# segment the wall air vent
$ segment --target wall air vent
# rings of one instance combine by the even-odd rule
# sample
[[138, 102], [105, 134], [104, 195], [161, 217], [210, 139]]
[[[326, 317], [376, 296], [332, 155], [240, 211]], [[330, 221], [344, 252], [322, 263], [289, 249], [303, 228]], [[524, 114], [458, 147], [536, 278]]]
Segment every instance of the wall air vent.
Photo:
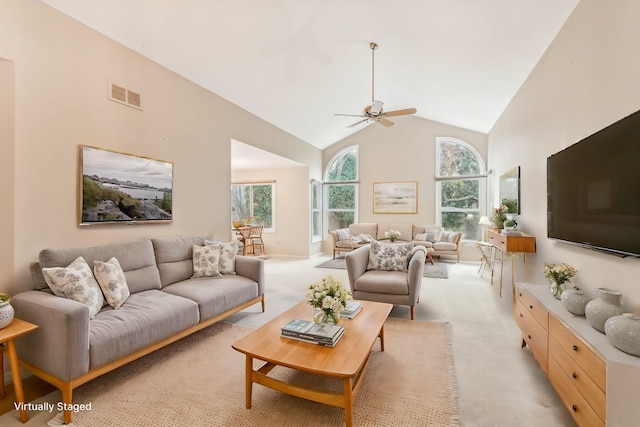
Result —
[[123, 104], [136, 109], [142, 110], [141, 105], [141, 94], [134, 92], [114, 83], [108, 82], [108, 99], [118, 103]]

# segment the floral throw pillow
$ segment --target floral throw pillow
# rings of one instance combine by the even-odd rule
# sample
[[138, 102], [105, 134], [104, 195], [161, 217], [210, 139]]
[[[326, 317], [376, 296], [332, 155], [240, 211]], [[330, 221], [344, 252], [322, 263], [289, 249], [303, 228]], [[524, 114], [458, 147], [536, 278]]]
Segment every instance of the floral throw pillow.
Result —
[[193, 274], [192, 278], [207, 277], [217, 277], [221, 276], [219, 268], [220, 254], [220, 250], [213, 245], [207, 245], [203, 246], [193, 245]]
[[124, 273], [117, 259], [113, 257], [106, 262], [98, 261], [94, 261], [94, 274], [101, 289], [109, 305], [114, 309], [118, 309], [123, 305], [130, 295], [130, 293]]
[[220, 253], [219, 266], [220, 273], [224, 275], [227, 274], [236, 274], [235, 267], [235, 260], [237, 252], [237, 242], [233, 241], [231, 242], [218, 242], [211, 246], [218, 249]]
[[414, 244], [410, 242], [398, 244], [389, 243], [385, 243], [373, 240], [370, 246], [368, 269], [373, 270], [400, 271], [407, 271], [409, 256], [414, 246]]
[[42, 270], [45, 280], [52, 291], [55, 295], [80, 302], [88, 306], [90, 319], [93, 319], [103, 306], [104, 301], [104, 297], [100, 288], [89, 266], [81, 255], [66, 267], [59, 267], [43, 268]]

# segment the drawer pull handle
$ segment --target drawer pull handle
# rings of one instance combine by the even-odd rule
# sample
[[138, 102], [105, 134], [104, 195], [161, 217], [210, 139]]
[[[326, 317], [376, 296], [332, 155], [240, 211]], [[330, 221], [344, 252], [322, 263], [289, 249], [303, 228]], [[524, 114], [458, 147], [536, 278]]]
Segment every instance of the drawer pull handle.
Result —
[[520, 317], [523, 317], [523, 314], [521, 313], [519, 313]]
[[533, 306], [531, 305], [528, 306], [530, 307], [528, 308], [533, 309]]
[[572, 406], [572, 410], [575, 412], [577, 412], [577, 405], [573, 404]]
[[577, 345], [573, 345], [572, 347], [573, 351], [577, 351], [578, 347], [577, 349]]
[[531, 339], [531, 335], [528, 335], [528, 338]]
[[572, 376], [575, 380], [577, 378], [577, 374], [578, 373], [574, 372], [573, 371]]

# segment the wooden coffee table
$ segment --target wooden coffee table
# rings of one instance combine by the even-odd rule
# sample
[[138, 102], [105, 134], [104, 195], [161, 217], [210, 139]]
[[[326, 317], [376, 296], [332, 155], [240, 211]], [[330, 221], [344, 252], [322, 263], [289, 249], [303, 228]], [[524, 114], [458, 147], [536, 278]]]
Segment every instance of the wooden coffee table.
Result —
[[[233, 344], [234, 349], [246, 355], [246, 408], [251, 408], [252, 390], [253, 382], [295, 396], [345, 409], [345, 422], [347, 427], [352, 426], [353, 410], [353, 403], [361, 385], [376, 339], [380, 338], [381, 350], [384, 351], [384, 341], [383, 326], [392, 308], [392, 304], [361, 301], [363, 309], [354, 319], [341, 319], [340, 323], [345, 329], [344, 335], [333, 348], [281, 337], [281, 327], [293, 318], [311, 320], [312, 316], [312, 307], [305, 302], [300, 303]], [[335, 393], [310, 389], [290, 384], [268, 376], [269, 372], [276, 366], [283, 366], [304, 372], [336, 378], [343, 380], [343, 393]], [[255, 370], [253, 366], [253, 358], [266, 362]]]

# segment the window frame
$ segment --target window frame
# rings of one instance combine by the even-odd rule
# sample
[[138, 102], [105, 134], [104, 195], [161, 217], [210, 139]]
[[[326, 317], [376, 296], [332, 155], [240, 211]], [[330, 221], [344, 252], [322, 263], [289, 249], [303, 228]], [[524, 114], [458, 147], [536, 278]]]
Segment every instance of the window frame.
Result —
[[[324, 197], [323, 190], [323, 182], [313, 179], [311, 181], [311, 208], [310, 227], [311, 243], [317, 243], [323, 241], [323, 234], [324, 224], [322, 212], [323, 212], [323, 201]], [[315, 226], [316, 217], [319, 222], [317, 229], [318, 229], [319, 234], [314, 234]]]
[[[488, 174], [484, 160], [478, 151], [472, 145], [465, 141], [454, 137], [435, 137], [435, 154], [435, 216], [437, 224], [442, 224], [442, 217], [443, 213], [452, 212], [459, 212], [464, 214], [466, 218], [473, 219], [473, 225], [478, 226], [477, 222], [481, 216], [487, 215], [487, 196]], [[440, 175], [442, 143], [451, 143], [461, 146], [472, 154], [477, 162], [480, 170], [479, 173], [464, 175]], [[455, 208], [442, 206], [442, 183], [449, 181], [478, 181], [478, 208]], [[482, 234], [482, 227], [473, 227]], [[452, 230], [455, 231], [465, 231], [463, 230]]]
[[[245, 186], [249, 187], [249, 217], [254, 217], [253, 196], [253, 186], [271, 186], [271, 227], [266, 227], [263, 229], [263, 233], [276, 233], [276, 185], [275, 181], [257, 181], [255, 182], [235, 182], [231, 184], [230, 191], [230, 197], [233, 197], [233, 186]], [[231, 205], [233, 209], [233, 201]], [[233, 211], [232, 212], [232, 218], [233, 216]]]
[[[323, 228], [329, 231], [329, 217], [332, 212], [353, 212], [353, 223], [357, 223], [359, 216], [359, 145], [353, 145], [344, 148], [334, 154], [327, 164], [324, 169], [323, 176], [324, 180], [323, 185]], [[351, 180], [337, 181], [332, 181], [328, 179], [328, 175], [331, 168], [336, 161], [342, 157], [354, 152], [356, 164], [356, 174], [355, 179]], [[341, 185], [352, 185], [354, 189], [354, 198], [353, 209], [330, 209], [329, 205], [329, 191], [332, 186], [337, 186]]]

